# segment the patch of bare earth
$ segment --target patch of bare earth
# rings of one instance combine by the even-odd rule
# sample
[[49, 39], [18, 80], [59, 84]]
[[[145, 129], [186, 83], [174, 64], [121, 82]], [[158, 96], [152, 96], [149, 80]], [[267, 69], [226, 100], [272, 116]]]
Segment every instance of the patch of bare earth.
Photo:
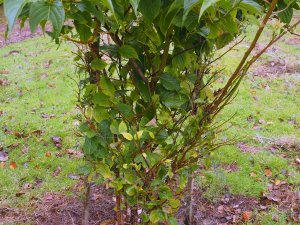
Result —
[[[251, 221], [256, 222], [256, 213], [267, 211], [275, 206], [281, 211], [287, 213], [288, 217], [288, 221], [299, 222], [300, 208], [300, 193], [293, 191], [293, 187], [282, 181], [280, 184], [273, 184], [268, 188], [268, 192], [264, 193], [260, 199], [253, 197], [242, 196], [226, 194], [217, 202], [211, 202], [204, 198], [201, 190], [195, 188], [193, 198], [193, 212], [194, 218], [193, 225], [221, 225], [240, 224], [243, 222]], [[0, 224], [11, 223], [21, 224], [62, 225], [77, 225], [81, 224], [83, 208], [82, 205], [82, 198], [76, 197], [75, 195], [67, 196], [61, 193], [47, 193], [40, 199], [32, 199], [34, 206], [33, 212], [24, 211], [7, 207], [0, 206]], [[90, 217], [89, 224], [93, 225], [114, 224], [108, 221], [114, 221], [115, 216], [114, 207], [114, 202], [112, 193], [101, 186], [92, 187], [90, 207]], [[185, 225], [186, 208], [182, 207], [179, 211], [177, 215], [180, 225]]]
[[[82, 199], [74, 195], [72, 196], [67, 196], [61, 193], [47, 193], [40, 199], [33, 199], [34, 209], [33, 212], [26, 212], [19, 209], [15, 209], [7, 207], [0, 207], [0, 224], [5, 223], [29, 224], [54, 225], [68, 225], [81, 224], [82, 222], [83, 208]], [[115, 214], [113, 210], [114, 204], [111, 193], [100, 186], [92, 188], [90, 206], [90, 217], [89, 224], [94, 225], [98, 225], [102, 222], [114, 218]]]
[[270, 79], [274, 79], [278, 77], [286, 76], [288, 74], [295, 74], [299, 73], [300, 69], [300, 63], [297, 61], [290, 62], [290, 61], [282, 59], [283, 60], [275, 60], [275, 59], [272, 61], [266, 62], [256, 67], [252, 72], [254, 76], [259, 76], [264, 77]]

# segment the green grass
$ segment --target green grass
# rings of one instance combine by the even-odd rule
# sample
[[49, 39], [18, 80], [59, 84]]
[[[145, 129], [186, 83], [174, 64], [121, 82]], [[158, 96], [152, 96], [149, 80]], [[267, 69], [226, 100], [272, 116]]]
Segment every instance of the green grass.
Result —
[[[1, 204], [9, 204], [20, 205], [20, 203], [24, 203], [33, 196], [37, 197], [45, 192], [66, 190], [70, 187], [74, 185], [75, 181], [67, 177], [69, 173], [76, 173], [77, 166], [81, 164], [81, 160], [73, 159], [63, 153], [69, 148], [77, 149], [79, 139], [75, 137], [74, 132], [77, 128], [73, 123], [76, 119], [74, 84], [69, 77], [75, 76], [70, 53], [71, 49], [69, 45], [62, 45], [59, 49], [46, 38], [42, 37], [11, 45], [7, 47], [0, 49], [0, 57], [3, 57], [0, 63], [0, 71], [5, 70], [9, 72], [7, 75], [0, 75], [0, 79], [9, 79], [10, 85], [0, 88], [0, 108], [4, 115], [0, 117], [0, 146], [9, 146], [18, 142], [18, 147], [14, 149], [6, 149], [9, 154], [9, 161], [6, 162], [6, 167], [0, 169], [0, 194]], [[23, 132], [29, 134], [36, 130], [40, 130], [44, 132], [44, 136], [38, 136], [32, 135], [27, 138], [18, 138], [13, 134], [16, 132]], [[51, 141], [53, 135], [61, 137], [63, 145], [61, 149], [57, 149]], [[42, 179], [41, 187], [28, 190], [23, 188], [25, 184], [30, 184], [34, 185], [36, 179]], [[57, 167], [61, 167], [63, 171], [56, 177], [51, 176]], [[42, 114], [55, 114], [54, 118], [48, 119], [42, 118]], [[12, 54], [4, 58], [3, 55], [7, 54], [12, 50], [16, 50], [21, 52], [18, 54]], [[10, 162], [16, 162], [17, 168], [14, 170], [9, 167]], [[21, 153], [25, 146], [29, 148], [28, 153]], [[53, 61], [48, 69], [44, 66], [49, 63], [49, 59]], [[24, 192], [25, 194], [20, 197], [16, 197], [16, 193]], [[12, 135], [4, 132], [5, 128], [11, 131]], [[51, 157], [46, 157], [45, 152], [51, 152]], [[62, 157], [57, 157], [56, 154], [62, 154]], [[42, 74], [47, 74], [47, 77], [43, 77]]]

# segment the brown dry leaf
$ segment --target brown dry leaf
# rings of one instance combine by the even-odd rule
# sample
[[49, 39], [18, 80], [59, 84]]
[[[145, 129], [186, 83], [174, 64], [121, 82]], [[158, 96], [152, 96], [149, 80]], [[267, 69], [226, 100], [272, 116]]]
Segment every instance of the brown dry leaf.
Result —
[[248, 175], [250, 175], [250, 177], [256, 177], [258, 175], [254, 172], [252, 172]]
[[55, 177], [59, 175], [62, 169], [60, 168], [62, 167], [57, 167], [57, 168], [52, 174], [53, 177]]
[[28, 136], [28, 135], [25, 134], [24, 131], [20, 131], [19, 133], [19, 131], [15, 131], [14, 135], [18, 138], [24, 138]]
[[67, 149], [66, 152], [67, 154], [80, 158], [84, 156], [84, 155], [81, 151], [77, 151], [72, 149]]
[[0, 70], [0, 74], [9, 74], [9, 71], [5, 70]]
[[26, 193], [23, 192], [18, 192], [17, 194], [16, 192], [16, 197], [20, 197]]
[[248, 222], [251, 218], [252, 212], [248, 211], [246, 211], [242, 213], [242, 218], [243, 222]]
[[23, 147], [21, 151], [22, 151], [23, 154], [27, 154], [29, 152], [29, 148], [30, 147], [26, 146], [24, 147]]
[[50, 153], [49, 151], [45, 153], [45, 156], [49, 158], [50, 156], [51, 158], [51, 151]]
[[266, 176], [268, 177], [272, 176], [272, 170], [268, 168], [266, 168], [265, 171], [264, 171]]
[[6, 79], [0, 79], [0, 86], [5, 86], [9, 85], [9, 81]]
[[60, 137], [56, 136], [52, 136], [51, 138], [54, 144], [57, 148], [61, 148], [62, 144], [62, 139]]
[[4, 162], [0, 162], [0, 168], [4, 168], [6, 165], [6, 163]]
[[10, 164], [10, 168], [14, 170], [15, 168], [16, 170], [17, 166], [16, 162], [11, 162]]
[[19, 145], [19, 143], [14, 143], [8, 146], [9, 149], [14, 149], [18, 147]]

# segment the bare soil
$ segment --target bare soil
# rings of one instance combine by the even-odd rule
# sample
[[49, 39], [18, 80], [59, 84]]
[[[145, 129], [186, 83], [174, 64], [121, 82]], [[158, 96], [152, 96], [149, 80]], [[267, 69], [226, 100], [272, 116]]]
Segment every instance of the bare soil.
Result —
[[[211, 202], [201, 196], [202, 191], [198, 189], [194, 190], [193, 205], [194, 218], [193, 225], [223, 225], [238, 224], [249, 221], [256, 222], [258, 213], [264, 211], [268, 211], [274, 206], [278, 208], [282, 211], [288, 213], [288, 221], [295, 222], [300, 222], [298, 216], [300, 213], [300, 192], [293, 191], [293, 187], [283, 181], [282, 183], [271, 185], [266, 193], [263, 193], [260, 199], [252, 197], [226, 194], [216, 202]], [[60, 225], [68, 224], [77, 225], [81, 224], [82, 212], [83, 212], [82, 197], [74, 195], [68, 196], [61, 193], [47, 193], [40, 199], [32, 199], [31, 204], [33, 209], [32, 212], [24, 211], [19, 208], [0, 207], [0, 223], [33, 224], [51, 225], [55, 224]], [[114, 224], [115, 213], [113, 209], [114, 207], [114, 199], [111, 191], [106, 189], [102, 186], [94, 186], [92, 190], [90, 206], [90, 219], [89, 224], [94, 225], [105, 225]], [[177, 217], [181, 225], [185, 225], [185, 217], [188, 205], [179, 210]], [[82, 184], [74, 188], [74, 193], [79, 193], [80, 186], [82, 189]]]

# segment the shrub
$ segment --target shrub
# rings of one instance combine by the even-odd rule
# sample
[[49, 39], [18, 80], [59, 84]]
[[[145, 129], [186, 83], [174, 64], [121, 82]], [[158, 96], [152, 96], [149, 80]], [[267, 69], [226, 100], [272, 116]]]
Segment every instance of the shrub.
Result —
[[[299, 8], [298, 3], [290, 0], [275, 0], [271, 1], [249, 0], [232, 1], [228, 0], [91, 0], [66, 1], [54, 0], [46, 1], [4, 0], [5, 11], [11, 30], [17, 17], [29, 20], [31, 31], [35, 31], [38, 25], [44, 27], [47, 21], [51, 22], [53, 29], [49, 34], [58, 43], [62, 40], [70, 41], [78, 47], [75, 59], [79, 73], [88, 75], [79, 82], [78, 105], [85, 119], [80, 127], [85, 136], [84, 151], [86, 160], [93, 166], [94, 170], [88, 178], [92, 179], [97, 173], [101, 175], [109, 186], [115, 190], [116, 200], [117, 224], [123, 224], [127, 221], [131, 224], [155, 224], [166, 221], [170, 224], [177, 224], [174, 216], [186, 191], [188, 180], [192, 173], [198, 169], [198, 160], [206, 156], [223, 143], [217, 143], [215, 139], [220, 124], [215, 124], [215, 119], [219, 112], [232, 100], [241, 81], [248, 69], [266, 49], [253, 56], [250, 55], [270, 18], [278, 18], [279, 21], [267, 48], [298, 24], [289, 25], [292, 19], [293, 10]], [[215, 51], [229, 45], [233, 41], [239, 39], [243, 29], [247, 23], [260, 23], [255, 38], [236, 69], [221, 88], [214, 85], [216, 78], [222, 75], [222, 71], [213, 67], [218, 57], [214, 57]], [[131, 210], [123, 210], [126, 205]]]

